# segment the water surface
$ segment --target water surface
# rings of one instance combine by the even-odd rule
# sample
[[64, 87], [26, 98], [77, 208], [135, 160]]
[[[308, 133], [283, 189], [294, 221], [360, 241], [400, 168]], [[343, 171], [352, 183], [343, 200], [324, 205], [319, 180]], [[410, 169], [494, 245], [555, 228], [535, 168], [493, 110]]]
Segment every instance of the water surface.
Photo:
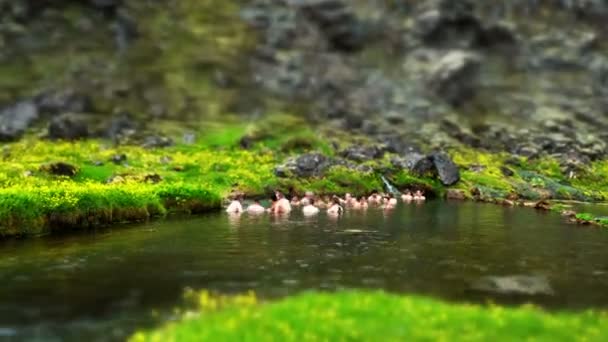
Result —
[[206, 288], [225, 293], [233, 293], [253, 289], [263, 298], [277, 298], [308, 289], [379, 288], [400, 293], [422, 294], [457, 301], [484, 301], [488, 299], [467, 291], [469, 283], [484, 275], [532, 274], [546, 276], [556, 291], [556, 296], [526, 299], [551, 309], [608, 308], [608, 230], [567, 224], [558, 214], [483, 204], [434, 202], [402, 205], [395, 211], [349, 212], [338, 220], [321, 215], [307, 219], [296, 213], [287, 218], [243, 216], [237, 219], [218, 213], [192, 219], [170, 220], [62, 237], [53, 237], [0, 243], [0, 339], [85, 340], [95, 341], [122, 339], [137, 327], [152, 324], [155, 320], [150, 313], [155, 309], [163, 316], [179, 303], [184, 287]]

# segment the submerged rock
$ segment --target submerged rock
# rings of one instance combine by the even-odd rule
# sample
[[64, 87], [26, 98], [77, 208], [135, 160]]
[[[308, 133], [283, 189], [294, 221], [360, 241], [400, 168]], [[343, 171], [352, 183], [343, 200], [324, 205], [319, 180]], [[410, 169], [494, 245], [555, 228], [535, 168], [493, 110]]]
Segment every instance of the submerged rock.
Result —
[[470, 289], [474, 291], [502, 295], [512, 295], [535, 296], [539, 295], [546, 296], [554, 295], [555, 293], [547, 278], [543, 276], [517, 275], [511, 276], [487, 276], [479, 279], [471, 284]]
[[56, 162], [52, 163], [45, 164], [40, 167], [40, 171], [59, 176], [66, 176], [71, 177], [76, 175], [78, 171], [77, 167], [68, 163], [62, 162]]

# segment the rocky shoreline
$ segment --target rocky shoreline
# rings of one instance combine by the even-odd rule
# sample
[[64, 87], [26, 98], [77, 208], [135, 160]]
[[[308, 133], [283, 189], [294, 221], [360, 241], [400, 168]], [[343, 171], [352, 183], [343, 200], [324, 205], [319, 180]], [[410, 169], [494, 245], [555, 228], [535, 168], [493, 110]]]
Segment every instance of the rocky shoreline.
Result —
[[[153, 194], [163, 183], [191, 185], [205, 179], [204, 189], [220, 199], [233, 189], [261, 197], [271, 186], [295, 193], [306, 190], [363, 193], [382, 188], [381, 175], [400, 189], [420, 189], [441, 198], [466, 199], [510, 205], [556, 200], [605, 201], [608, 197], [608, 81], [606, 32], [602, 24], [608, 16], [608, 5], [600, 1], [497, 1], [490, 4], [482, 0], [374, 1], [306, 0], [205, 1], [185, 0], [174, 4], [142, 1], [0, 1], [0, 140], [4, 145], [0, 184], [7, 195], [21, 185], [48, 186], [57, 180], [75, 187], [85, 184], [150, 183]], [[232, 178], [235, 156], [261, 154], [266, 157], [257, 166], [245, 165], [245, 181]], [[76, 171], [61, 175], [46, 175], [42, 165], [59, 162], [71, 164]], [[208, 139], [209, 122], [225, 128], [215, 144], [198, 145], [197, 141]], [[197, 158], [215, 152], [234, 163], [217, 160], [210, 164]], [[65, 152], [66, 145], [84, 154], [80, 159]], [[49, 207], [33, 221], [49, 221]], [[10, 211], [14, 198], [6, 195], [4, 211]], [[195, 162], [174, 163], [179, 158], [194, 158]], [[27, 150], [30, 145], [40, 146], [38, 153]], [[228, 174], [233, 184], [217, 179]], [[6, 215], [3, 222], [22, 222]]]

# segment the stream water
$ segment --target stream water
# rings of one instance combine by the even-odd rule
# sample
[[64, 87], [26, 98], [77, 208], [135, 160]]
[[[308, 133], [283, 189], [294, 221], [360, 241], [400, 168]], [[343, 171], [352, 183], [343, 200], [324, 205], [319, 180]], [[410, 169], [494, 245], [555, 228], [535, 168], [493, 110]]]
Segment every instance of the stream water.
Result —
[[457, 301], [503, 300], [494, 296], [483, 297], [467, 291], [469, 284], [480, 276], [521, 274], [546, 275], [556, 292], [555, 296], [512, 300], [508, 302], [531, 301], [551, 309], [608, 308], [608, 230], [567, 224], [559, 214], [481, 204], [433, 201], [423, 204], [401, 205], [391, 213], [371, 209], [366, 212], [349, 212], [338, 220], [321, 215], [306, 219], [296, 212], [287, 218], [244, 216], [232, 219], [222, 212], [195, 218], [169, 220], [67, 236], [3, 242], [0, 247], [0, 340], [64, 340], [83, 341], [121, 340], [136, 328], [150, 326], [158, 320], [151, 314], [154, 309], [163, 317], [179, 304], [184, 287], [205, 288], [225, 293], [234, 293], [254, 289], [261, 298], [277, 298], [309, 289], [335, 290], [345, 288], [370, 288], [425, 295]]

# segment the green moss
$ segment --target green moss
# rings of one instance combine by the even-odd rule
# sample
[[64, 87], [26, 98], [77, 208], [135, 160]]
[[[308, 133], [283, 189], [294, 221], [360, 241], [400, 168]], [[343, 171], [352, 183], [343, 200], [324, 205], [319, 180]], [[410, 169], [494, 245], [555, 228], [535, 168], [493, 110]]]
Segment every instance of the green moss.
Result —
[[433, 194], [437, 196], [442, 196], [445, 191], [444, 187], [442, 185], [438, 180], [426, 177], [419, 177], [405, 170], [400, 170], [394, 174], [388, 176], [388, 180], [396, 187], [401, 190], [422, 190], [429, 194]]
[[134, 342], [149, 341], [375, 341], [379, 339], [386, 341], [518, 341], [526, 340], [545, 341], [563, 341], [580, 340], [599, 341], [608, 339], [608, 318], [606, 314], [590, 311], [576, 314], [564, 313], [546, 313], [532, 307], [510, 308], [461, 304], [450, 304], [426, 298], [392, 295], [381, 292], [349, 291], [331, 294], [317, 293], [306, 293], [277, 302], [258, 305], [254, 296], [241, 296], [232, 301], [224, 299], [216, 300], [205, 292], [197, 299], [203, 309], [199, 315], [190, 314], [190, 318], [166, 326], [154, 331], [136, 333], [130, 340]]
[[593, 214], [587, 213], [578, 213], [577, 215], [576, 213], [576, 218], [580, 220], [587, 221], [592, 221], [596, 218], [595, 217]]

